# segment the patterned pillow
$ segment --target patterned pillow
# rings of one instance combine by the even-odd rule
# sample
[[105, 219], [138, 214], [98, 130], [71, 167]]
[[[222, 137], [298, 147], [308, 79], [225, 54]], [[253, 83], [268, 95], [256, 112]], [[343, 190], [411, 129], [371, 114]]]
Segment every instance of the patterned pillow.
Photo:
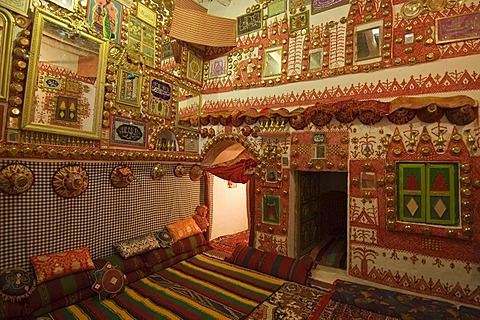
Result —
[[28, 297], [34, 291], [35, 287], [35, 280], [29, 272], [22, 268], [10, 268], [0, 271], [0, 296], [5, 300], [11, 302], [16, 302]]
[[159, 244], [157, 240], [153, 234], [148, 234], [123, 241], [116, 244], [114, 246], [118, 253], [125, 259], [130, 257], [135, 256], [154, 249], [159, 248]]
[[202, 232], [196, 223], [194, 219], [192, 217], [167, 225], [166, 228], [172, 235], [175, 242], [188, 237]]
[[125, 286], [126, 278], [124, 273], [114, 266], [107, 262], [103, 267], [103, 268], [94, 272], [96, 282], [91, 286], [92, 290], [96, 291], [99, 295], [100, 300], [103, 300], [105, 298], [112, 298], [123, 290]]
[[32, 264], [34, 269], [38, 284], [64, 276], [82, 271], [85, 271], [95, 269], [94, 263], [91, 258], [87, 247], [83, 247], [77, 249], [51, 254], [34, 256], [30, 258]]
[[254, 270], [257, 270], [259, 262], [263, 256], [264, 252], [255, 248], [243, 245], [237, 245], [230, 257], [225, 257], [225, 261]]
[[173, 242], [173, 236], [165, 229], [162, 230], [156, 233], [156, 237], [161, 247], [164, 248], [171, 247], [171, 246]]

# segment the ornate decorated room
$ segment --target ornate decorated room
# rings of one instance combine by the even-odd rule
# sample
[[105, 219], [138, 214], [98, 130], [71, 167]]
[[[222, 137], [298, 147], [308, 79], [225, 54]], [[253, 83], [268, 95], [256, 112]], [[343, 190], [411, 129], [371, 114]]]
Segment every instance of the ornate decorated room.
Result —
[[476, 0], [1, 0], [0, 9], [0, 319], [480, 319], [480, 136], [479, 113], [480, 85], [480, 2]]

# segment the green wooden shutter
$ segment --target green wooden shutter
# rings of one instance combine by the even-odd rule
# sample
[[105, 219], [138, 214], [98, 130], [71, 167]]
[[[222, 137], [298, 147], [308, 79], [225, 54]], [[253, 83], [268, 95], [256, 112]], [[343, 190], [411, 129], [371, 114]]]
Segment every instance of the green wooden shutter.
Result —
[[459, 210], [458, 201], [458, 164], [450, 163], [428, 163], [426, 166], [427, 186], [426, 190], [426, 204], [427, 210], [426, 219], [426, 223], [441, 225], [458, 225]]
[[409, 222], [425, 222], [426, 202], [424, 189], [425, 183], [425, 164], [421, 163], [397, 163], [397, 173], [398, 210], [399, 220]]

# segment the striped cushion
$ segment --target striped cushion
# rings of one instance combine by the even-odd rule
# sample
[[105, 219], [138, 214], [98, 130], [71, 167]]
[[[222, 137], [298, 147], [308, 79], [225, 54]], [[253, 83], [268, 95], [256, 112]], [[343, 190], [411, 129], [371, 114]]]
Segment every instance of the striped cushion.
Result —
[[246, 267], [250, 269], [257, 270], [258, 263], [262, 257], [264, 252], [254, 248], [246, 246], [240, 245], [242, 246], [237, 246], [231, 256], [225, 258], [225, 261], [241, 266]]
[[258, 265], [257, 270], [258, 271], [273, 275], [280, 278], [287, 280], [296, 282], [304, 285], [306, 284], [310, 274], [310, 271], [313, 265], [313, 260], [309, 259], [307, 260], [301, 259], [297, 259], [285, 256], [272, 253], [265, 252], [261, 260]]
[[298, 259], [263, 251], [247, 246], [237, 246], [231, 256], [224, 259], [228, 262], [262, 272], [287, 280], [296, 282], [302, 284], [306, 284], [310, 274], [310, 271], [313, 265], [313, 260], [309, 259], [306, 260]]

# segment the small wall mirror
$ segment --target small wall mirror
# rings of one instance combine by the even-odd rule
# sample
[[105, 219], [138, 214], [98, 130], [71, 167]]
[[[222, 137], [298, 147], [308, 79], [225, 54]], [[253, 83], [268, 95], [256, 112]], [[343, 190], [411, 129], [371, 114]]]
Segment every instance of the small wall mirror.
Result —
[[187, 129], [194, 130], [198, 131], [200, 123], [198, 117], [200, 112], [201, 102], [201, 96], [200, 91], [190, 88], [186, 86], [180, 85], [178, 88], [179, 91], [178, 96], [178, 103], [176, 117], [176, 125]]
[[281, 75], [282, 57], [282, 47], [273, 47], [275, 48], [270, 48], [265, 50], [264, 62], [263, 71], [263, 77], [267, 77], [265, 78]]
[[12, 40], [13, 34], [14, 19], [10, 13], [6, 10], [0, 7], [0, 61], [2, 61], [2, 65], [0, 68], [0, 101], [7, 100], [8, 96], [11, 65]]
[[104, 83], [108, 43], [85, 30], [90, 30], [88, 25], [73, 30], [70, 23], [58, 19], [41, 9], [36, 9], [27, 79], [28, 86], [25, 97], [24, 114], [22, 120], [23, 129], [95, 139], [101, 139], [101, 117], [105, 84]]
[[370, 24], [367, 26], [359, 27], [355, 32], [355, 61], [367, 60], [380, 57], [381, 52], [381, 48], [382, 30], [381, 23], [377, 22], [376, 24]]

